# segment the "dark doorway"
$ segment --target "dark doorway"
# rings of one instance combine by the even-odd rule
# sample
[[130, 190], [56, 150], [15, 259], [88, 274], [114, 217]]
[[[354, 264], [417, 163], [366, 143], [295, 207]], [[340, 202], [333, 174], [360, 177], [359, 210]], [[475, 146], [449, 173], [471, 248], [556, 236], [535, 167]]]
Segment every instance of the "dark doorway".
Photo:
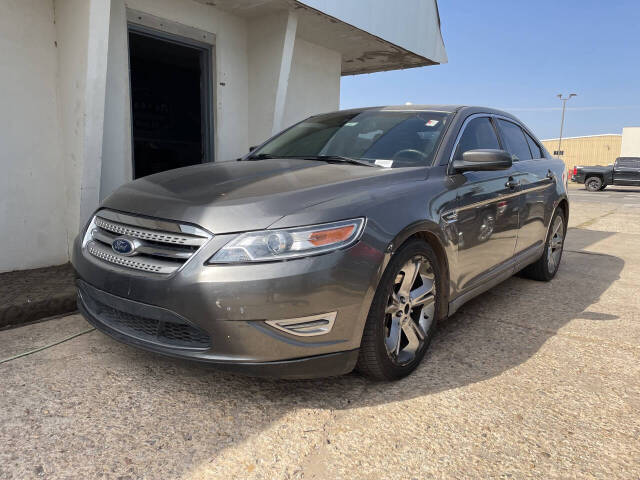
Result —
[[130, 76], [131, 86], [133, 150], [133, 173], [136, 178], [167, 170], [201, 163], [210, 160], [210, 60], [211, 52], [208, 47], [195, 45], [167, 36], [159, 36], [131, 26], [129, 33]]

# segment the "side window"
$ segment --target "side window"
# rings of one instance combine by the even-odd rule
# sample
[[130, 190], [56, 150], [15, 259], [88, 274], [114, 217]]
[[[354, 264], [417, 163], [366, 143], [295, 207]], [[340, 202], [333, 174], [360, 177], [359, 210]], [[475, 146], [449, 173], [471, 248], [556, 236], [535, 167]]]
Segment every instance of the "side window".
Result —
[[528, 160], [532, 158], [526, 138], [524, 133], [520, 127], [514, 123], [500, 119], [497, 120], [501, 135], [505, 145], [505, 149], [512, 155], [513, 161], [524, 160]]
[[616, 162], [618, 167], [637, 169], [640, 168], [640, 159], [632, 158], [620, 157], [622, 158], [618, 158]]
[[533, 138], [525, 132], [525, 135], [533, 158], [535, 159], [544, 158], [544, 156], [540, 148]]
[[461, 160], [464, 152], [476, 149], [498, 149], [500, 148], [496, 133], [490, 120], [488, 117], [480, 117], [472, 120], [467, 124], [458, 144], [454, 157], [457, 160]]

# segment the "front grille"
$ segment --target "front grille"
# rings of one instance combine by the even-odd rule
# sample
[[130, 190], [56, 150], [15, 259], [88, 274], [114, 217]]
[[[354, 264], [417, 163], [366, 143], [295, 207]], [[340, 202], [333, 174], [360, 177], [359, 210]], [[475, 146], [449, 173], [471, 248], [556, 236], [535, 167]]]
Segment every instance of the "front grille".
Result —
[[141, 340], [164, 345], [170, 347], [206, 349], [210, 347], [209, 336], [204, 332], [190, 325], [165, 322], [133, 315], [104, 306], [99, 319], [113, 329], [119, 332]]
[[[102, 297], [113, 298], [109, 295], [92, 293], [92, 288], [81, 282], [79, 291], [84, 307], [88, 309], [93, 319], [119, 333], [147, 343], [169, 347], [187, 349], [209, 349], [211, 345], [210, 337], [206, 332], [186, 322], [179, 317], [163, 309], [161, 319], [152, 318], [123, 311], [105, 303]], [[152, 309], [157, 308], [148, 306], [144, 308]]]
[[[195, 254], [199, 248], [211, 238], [211, 234], [200, 228], [169, 221], [150, 219], [102, 209], [93, 218], [88, 228], [83, 241], [83, 248], [91, 255], [99, 260], [130, 269], [159, 274], [170, 274], [175, 272]], [[134, 251], [126, 255], [116, 252], [112, 247], [113, 241], [122, 238], [135, 243]]]

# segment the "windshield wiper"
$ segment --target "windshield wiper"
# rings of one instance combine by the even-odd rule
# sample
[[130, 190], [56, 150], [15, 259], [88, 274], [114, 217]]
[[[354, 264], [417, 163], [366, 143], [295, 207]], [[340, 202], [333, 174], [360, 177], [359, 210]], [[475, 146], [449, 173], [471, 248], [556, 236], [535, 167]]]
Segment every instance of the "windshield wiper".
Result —
[[256, 160], [271, 159], [275, 158], [273, 155], [265, 153], [259, 153], [261, 154], [250, 155], [250, 156], [245, 159], [247, 160]]
[[301, 157], [305, 159], [312, 160], [329, 161], [327, 162], [335, 161], [370, 167], [382, 168], [381, 166], [370, 162], [354, 158], [344, 156], [336, 155], [316, 155], [314, 156], [307, 156]]

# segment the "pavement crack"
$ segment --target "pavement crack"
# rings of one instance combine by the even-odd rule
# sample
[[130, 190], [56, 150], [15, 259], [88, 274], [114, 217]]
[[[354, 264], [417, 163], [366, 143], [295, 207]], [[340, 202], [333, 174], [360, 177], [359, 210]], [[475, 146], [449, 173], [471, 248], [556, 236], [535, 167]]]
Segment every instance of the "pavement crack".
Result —
[[574, 250], [564, 249], [564, 252], [567, 252], [581, 254], [598, 256], [611, 257], [611, 255], [610, 254], [580, 250]]
[[572, 228], [576, 228], [579, 229], [587, 227], [593, 225], [596, 221], [613, 214], [618, 210], [614, 209], [610, 211], [593, 218], [582, 223]]

